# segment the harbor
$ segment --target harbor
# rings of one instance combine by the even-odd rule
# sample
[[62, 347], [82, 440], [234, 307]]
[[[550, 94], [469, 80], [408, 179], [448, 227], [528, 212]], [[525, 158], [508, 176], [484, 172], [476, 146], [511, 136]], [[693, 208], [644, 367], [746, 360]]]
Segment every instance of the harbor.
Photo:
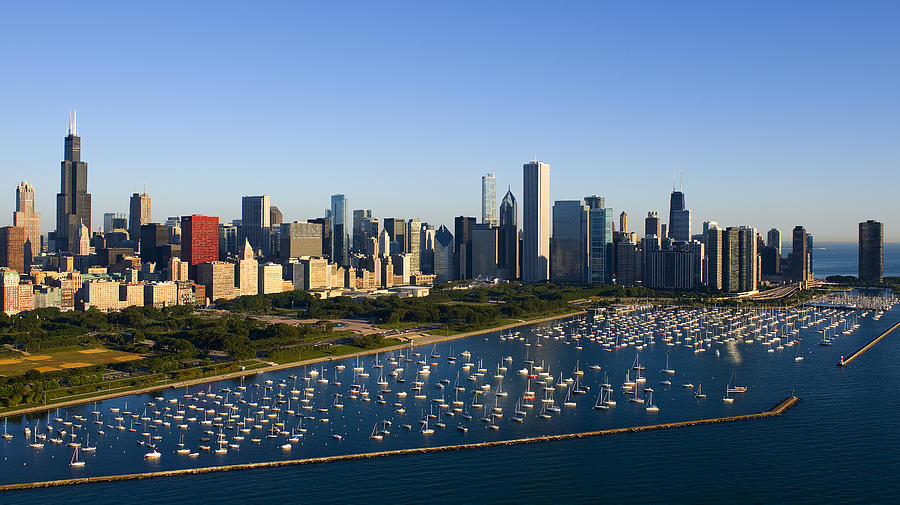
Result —
[[795, 391], [870, 334], [879, 334], [897, 322], [893, 306], [884, 311], [813, 307], [782, 309], [740, 309], [636, 305], [623, 310], [613, 308], [427, 344], [411, 343], [392, 349], [201, 384], [189, 385], [4, 419], [0, 455], [8, 464], [1, 485], [20, 486], [43, 482], [105, 482], [130, 476], [183, 475], [231, 469], [341, 461], [385, 455], [420, 454], [599, 436], [737, 421], [780, 414], [797, 403]]
[[771, 409], [760, 413], [709, 419], [701, 419], [690, 421], [586, 432], [479, 443], [420, 448], [304, 459], [221, 466], [147, 473], [118, 475], [4, 485], [0, 485], [0, 492], [106, 482], [111, 482], [199, 474], [217, 472], [258, 469], [299, 465], [304, 465], [408, 455], [419, 455], [431, 453], [451, 451], [460, 451], [526, 444], [611, 435], [673, 429], [701, 425], [761, 419], [781, 415], [796, 404], [801, 399], [794, 396], [787, 398]]

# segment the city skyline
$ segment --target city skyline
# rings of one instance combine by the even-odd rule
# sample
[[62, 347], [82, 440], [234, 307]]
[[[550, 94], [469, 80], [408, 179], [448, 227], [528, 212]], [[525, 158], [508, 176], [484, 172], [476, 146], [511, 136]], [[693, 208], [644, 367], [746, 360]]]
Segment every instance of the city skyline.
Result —
[[[582, 4], [558, 13], [527, 5], [515, 10], [479, 5], [479, 17], [466, 10], [421, 5], [399, 16], [364, 4], [338, 25], [330, 6], [280, 6], [282, 24], [299, 16], [310, 21], [304, 30], [270, 29], [284, 38], [246, 28], [254, 22], [225, 7], [212, 16], [198, 6], [187, 6], [178, 22], [156, 12], [137, 22], [116, 9], [83, 8], [71, 13], [19, 5], [0, 41], [21, 41], [21, 50], [4, 65], [9, 77], [1, 83], [6, 121], [0, 124], [0, 147], [9, 159], [0, 186], [9, 189], [26, 179], [34, 185], [44, 233], [51, 230], [65, 111], [79, 107], [85, 159], [90, 162], [93, 223], [106, 212], [127, 212], [127, 195], [145, 190], [153, 196], [154, 219], [197, 212], [239, 218], [238, 197], [266, 193], [293, 219], [320, 215], [331, 194], [346, 193], [358, 208], [374, 209], [378, 216], [416, 215], [431, 223], [451, 225], [455, 215], [480, 216], [479, 175], [496, 172], [498, 186], [521, 196], [520, 164], [536, 156], [556, 166], [550, 201], [602, 194], [613, 208], [639, 217], [652, 210], [667, 216], [671, 171], [682, 171], [694, 229], [707, 220], [786, 230], [801, 221], [822, 241], [854, 241], [857, 222], [897, 215], [900, 208], [889, 192], [900, 180], [895, 165], [900, 154], [892, 136], [900, 108], [895, 92], [900, 70], [882, 62], [897, 60], [897, 34], [890, 24], [900, 6], [881, 2], [862, 12], [850, 6], [830, 5], [809, 9], [772, 3], [749, 7], [714, 5], [700, 10], [664, 5], [651, 17], [632, 7]], [[92, 34], [79, 39], [78, 57], [44, 68], [34, 66], [71, 42], [62, 28], [74, 22]], [[546, 34], [540, 42], [515, 36], [515, 28], [540, 22]], [[199, 36], [210, 41], [181, 54], [178, 41]], [[825, 205], [824, 195], [841, 187], [842, 206]], [[185, 206], [180, 188], [206, 188]], [[885, 242], [900, 242], [900, 230], [886, 222]], [[433, 198], [422, 186], [436, 186], [454, 198]], [[519, 78], [525, 68], [549, 77], [532, 81]], [[531, 128], [531, 117], [541, 117], [549, 129]], [[803, 23], [803, 38], [788, 27]], [[144, 156], [149, 138], [156, 156]], [[248, 172], [264, 175], [236, 182]], [[252, 68], [253, 72], [228, 72], [235, 67]], [[233, 37], [203, 36], [227, 32]]]

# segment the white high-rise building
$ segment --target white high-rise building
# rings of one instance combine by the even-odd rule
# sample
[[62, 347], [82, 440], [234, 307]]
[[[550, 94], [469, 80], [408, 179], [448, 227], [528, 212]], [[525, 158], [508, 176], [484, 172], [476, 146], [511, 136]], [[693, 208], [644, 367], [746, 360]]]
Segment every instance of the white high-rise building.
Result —
[[499, 226], [499, 221], [496, 200], [496, 178], [493, 172], [482, 176], [482, 223], [489, 224], [493, 226]]
[[522, 270], [521, 277], [524, 282], [540, 282], [549, 280], [550, 264], [549, 258], [550, 254], [550, 165], [536, 160], [523, 165], [523, 221], [522, 228], [523, 239], [521, 255]]

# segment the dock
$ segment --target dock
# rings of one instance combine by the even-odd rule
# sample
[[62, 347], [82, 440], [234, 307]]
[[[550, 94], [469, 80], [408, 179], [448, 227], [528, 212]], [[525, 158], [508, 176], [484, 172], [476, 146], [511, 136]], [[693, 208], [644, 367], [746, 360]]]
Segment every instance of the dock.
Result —
[[880, 341], [900, 327], [900, 321], [862, 347], [845, 359], [842, 357], [837, 366], [845, 367], [870, 349]]
[[442, 452], [471, 450], [510, 446], [542, 442], [548, 442], [631, 433], [673, 429], [694, 426], [768, 418], [780, 415], [798, 403], [800, 399], [794, 395], [785, 399], [769, 410], [759, 413], [658, 424], [595, 431], [543, 436], [488, 442], [417, 448], [289, 460], [195, 468], [155, 472], [114, 475], [14, 484], [0, 485], [0, 492], [106, 482], [112, 482], [152, 478], [194, 475], [216, 472], [317, 464], [408, 455], [415, 455]]

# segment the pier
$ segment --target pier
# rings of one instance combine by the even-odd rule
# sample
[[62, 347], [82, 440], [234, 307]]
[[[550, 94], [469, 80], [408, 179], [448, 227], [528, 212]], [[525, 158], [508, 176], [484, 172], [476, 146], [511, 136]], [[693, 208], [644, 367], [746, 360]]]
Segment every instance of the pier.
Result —
[[215, 472], [280, 467], [368, 459], [394, 456], [411, 455], [501, 447], [541, 442], [547, 442], [630, 433], [672, 429], [686, 427], [767, 418], [780, 415], [798, 403], [800, 399], [794, 395], [785, 399], [771, 409], [759, 413], [649, 425], [556, 435], [550, 435], [498, 441], [374, 452], [301, 459], [195, 468], [155, 472], [101, 476], [27, 483], [0, 485], [0, 492], [84, 484], [203, 474]]
[[843, 367], [848, 365], [867, 351], [884, 338], [896, 330], [900, 326], [900, 322], [899, 322], [868, 343], [852, 354], [847, 359], [842, 358], [837, 365]]

